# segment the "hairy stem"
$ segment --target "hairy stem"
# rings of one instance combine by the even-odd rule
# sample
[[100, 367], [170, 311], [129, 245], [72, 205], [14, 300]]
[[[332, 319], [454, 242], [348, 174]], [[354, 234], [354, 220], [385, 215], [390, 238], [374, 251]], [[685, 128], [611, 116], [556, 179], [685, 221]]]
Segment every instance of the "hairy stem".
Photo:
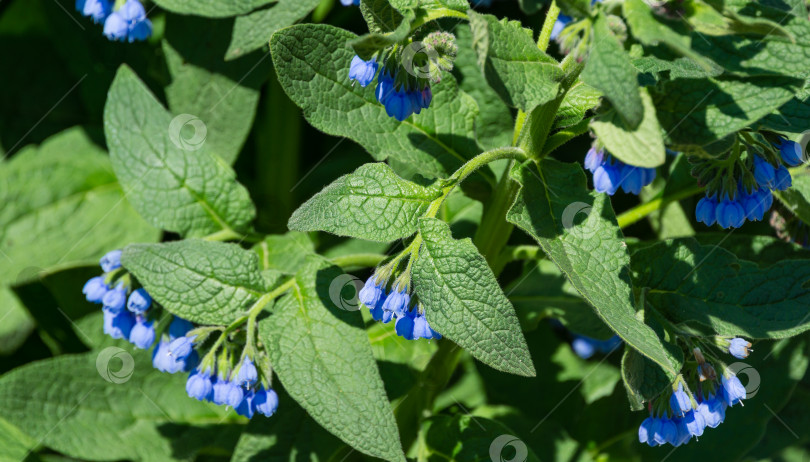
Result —
[[625, 228], [639, 221], [652, 213], [664, 208], [668, 204], [684, 199], [703, 192], [705, 188], [698, 186], [679, 191], [668, 196], [663, 196], [663, 193], [654, 199], [639, 205], [621, 214], [617, 217], [618, 224], [620, 228]]

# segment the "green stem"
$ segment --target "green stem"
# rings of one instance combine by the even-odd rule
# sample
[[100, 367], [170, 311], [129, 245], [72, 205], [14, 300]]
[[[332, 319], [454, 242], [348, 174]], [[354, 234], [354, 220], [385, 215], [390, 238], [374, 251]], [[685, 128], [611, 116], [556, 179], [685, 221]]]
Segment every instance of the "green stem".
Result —
[[243, 241], [253, 243], [262, 241], [264, 237], [257, 234], [242, 234], [229, 228], [226, 228], [203, 237], [202, 238], [203, 240], [220, 242], [237, 240], [238, 241]]
[[335, 257], [330, 259], [331, 263], [344, 269], [351, 268], [361, 268], [376, 267], [388, 257], [384, 254], [366, 253], [362, 253], [360, 254], [353, 254]]
[[639, 205], [621, 214], [617, 218], [618, 224], [620, 228], [625, 228], [639, 221], [648, 215], [661, 209], [669, 204], [694, 195], [704, 191], [704, 188], [695, 185], [694, 187], [679, 191], [671, 195], [664, 197], [662, 195], [654, 199]]
[[433, 8], [418, 16], [411, 25], [411, 31], [412, 33], [421, 26], [431, 21], [447, 17], [452, 17], [466, 20], [470, 20], [466, 13], [447, 8]]
[[556, 1], [552, 0], [541, 30], [537, 43], [538, 48], [544, 52], [547, 50], [553, 28], [559, 16], [560, 10], [556, 3]]
[[474, 242], [491, 267], [503, 247], [507, 243], [513, 229], [513, 225], [505, 219], [508, 210], [514, 201], [520, 186], [517, 182], [511, 179], [510, 172], [515, 164], [513, 160], [507, 167], [490, 200], [474, 237]]

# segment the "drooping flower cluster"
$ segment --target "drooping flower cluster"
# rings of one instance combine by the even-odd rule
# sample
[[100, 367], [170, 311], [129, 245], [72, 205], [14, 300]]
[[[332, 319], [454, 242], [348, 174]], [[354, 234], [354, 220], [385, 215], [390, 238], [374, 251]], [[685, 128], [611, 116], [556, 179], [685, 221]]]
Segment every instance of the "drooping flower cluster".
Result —
[[[643, 421], [639, 427], [638, 434], [640, 442], [653, 446], [668, 444], [676, 447], [688, 443], [692, 437], [701, 437], [706, 428], [716, 428], [725, 420], [727, 408], [742, 402], [747, 396], [746, 390], [733, 371], [726, 369], [718, 382], [715, 370], [705, 359], [699, 349], [695, 348], [694, 353], [698, 363], [696, 371], [696, 392], [693, 396], [684, 389], [685, 381], [680, 377], [667, 397], [665, 395], [650, 403], [649, 410], [650, 416]], [[734, 339], [730, 341], [726, 340], [726, 350], [737, 356], [743, 353], [747, 356], [749, 343], [742, 339]]]
[[152, 23], [146, 16], [146, 12], [139, 0], [128, 0], [119, 7], [115, 8], [116, 2], [109, 0], [76, 0], [76, 8], [81, 14], [92, 18], [95, 23], [104, 23], [103, 33], [109, 40], [134, 42], [146, 40], [152, 33]]
[[613, 196], [620, 187], [627, 193], [639, 194], [642, 188], [650, 184], [656, 178], [656, 169], [639, 167], [626, 164], [612, 156], [603, 149], [591, 148], [586, 155], [584, 165], [593, 175], [594, 190]]
[[582, 335], [578, 334], [573, 334], [573, 339], [571, 343], [571, 348], [577, 355], [583, 359], [590, 359], [595, 353], [607, 354], [616, 349], [622, 342], [621, 338], [615, 335], [607, 340], [600, 340]]
[[201, 366], [193, 371], [189, 376], [186, 386], [187, 395], [195, 399], [232, 407], [241, 415], [250, 418], [257, 412], [270, 418], [278, 408], [278, 396], [272, 388], [266, 388], [260, 380], [258, 371], [254, 363], [249, 357], [245, 356], [236, 370], [221, 370], [219, 375], [211, 366]]
[[375, 89], [375, 97], [385, 108], [388, 115], [400, 121], [404, 121], [413, 114], [418, 114], [429, 107], [433, 98], [430, 82], [438, 83], [441, 79], [441, 73], [452, 69], [457, 50], [454, 36], [446, 32], [431, 32], [423, 41], [413, 42], [403, 46], [398, 45], [378, 53], [366, 61], [356, 55], [352, 60], [349, 72], [349, 78], [365, 88], [377, 78], [377, 85]]
[[424, 315], [424, 308], [418, 303], [412, 306], [412, 299], [409, 293], [408, 284], [398, 281], [394, 282], [390, 291], [386, 293], [386, 288], [388, 284], [388, 277], [383, 276], [384, 270], [374, 274], [368, 279], [358, 295], [361, 302], [368, 307], [374, 320], [387, 323], [395, 319], [395, 329], [398, 335], [408, 340], [425, 339], [441, 339], [441, 335], [430, 327]]
[[148, 349], [153, 345], [155, 338], [154, 318], [150, 314], [150, 308], [152, 304], [151, 296], [142, 288], [137, 288], [133, 290], [131, 277], [121, 268], [121, 250], [114, 250], [106, 254], [99, 262], [104, 274], [90, 279], [84, 284], [83, 291], [88, 302], [102, 304], [104, 320], [104, 332], [113, 338], [127, 340], [140, 349]]
[[702, 164], [695, 168], [700, 184], [708, 183], [705, 197], [701, 198], [696, 207], [696, 220], [710, 226], [716, 223], [723, 228], [739, 228], [747, 221], [761, 221], [774, 202], [772, 191], [784, 191], [792, 186], [792, 178], [786, 166], [796, 166], [802, 164], [802, 150], [800, 145], [794, 141], [779, 139], [776, 145], [781, 155], [781, 161], [774, 156], [770, 156], [763, 152], [755, 153], [749, 150], [749, 158], [744, 162], [739, 162], [743, 167], [743, 176], [731, 185], [720, 176], [719, 181], [706, 181], [717, 170]]
[[233, 407], [238, 414], [250, 418], [257, 412], [269, 417], [275, 412], [278, 406], [278, 395], [269, 385], [270, 370], [260, 376], [251, 356], [244, 352], [238, 365], [232, 366], [233, 348], [227, 346], [219, 358], [214, 357], [217, 351], [215, 347], [201, 360], [200, 352], [212, 328], [206, 328], [201, 335], [191, 322], [175, 316], [164, 332], [160, 333], [156, 327], [159, 309], [153, 302], [147, 291], [140, 287], [133, 290], [133, 278], [121, 265], [121, 250], [113, 250], [101, 258], [100, 265], [105, 274], [89, 279], [82, 289], [88, 301], [104, 305], [104, 332], [116, 339], [126, 339], [138, 348], [148, 350], [159, 340], [152, 353], [152, 365], [160, 371], [169, 373], [190, 372], [186, 385], [186, 390], [190, 397]]

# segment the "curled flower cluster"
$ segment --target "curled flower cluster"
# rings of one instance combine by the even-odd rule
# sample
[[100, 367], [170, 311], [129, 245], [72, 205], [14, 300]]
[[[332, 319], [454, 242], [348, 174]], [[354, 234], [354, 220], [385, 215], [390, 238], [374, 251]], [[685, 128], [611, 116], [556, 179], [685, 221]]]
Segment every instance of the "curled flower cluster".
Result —
[[[705, 196], [697, 203], [695, 215], [698, 221], [710, 226], [716, 223], [725, 229], [741, 227], [746, 221], [761, 221], [774, 202], [772, 191], [784, 191], [792, 186], [792, 178], [786, 166], [797, 166], [803, 162], [801, 146], [796, 142], [780, 138], [775, 146], [780, 152], [781, 161], [766, 159], [763, 153], [750, 153], [748, 162], [743, 164], [745, 170], [734, 188], [719, 180], [718, 185], [710, 185], [707, 189]], [[697, 168], [699, 181], [714, 174], [711, 168]]]
[[603, 149], [591, 148], [586, 155], [584, 164], [586, 169], [593, 173], [594, 190], [613, 196], [620, 187], [627, 193], [639, 194], [642, 188], [650, 184], [656, 178], [656, 170], [652, 168], [646, 168], [633, 166], [616, 159]]
[[404, 121], [413, 114], [419, 114], [430, 106], [433, 96], [430, 84], [440, 82], [442, 72], [452, 70], [458, 49], [453, 35], [446, 32], [431, 32], [421, 41], [417, 41], [404, 45], [397, 45], [388, 50], [377, 53], [367, 61], [357, 56], [353, 57], [349, 71], [349, 78], [364, 88], [372, 83], [377, 78], [375, 97], [385, 108], [388, 115], [399, 121]]
[[[115, 250], [106, 254], [99, 262], [105, 274], [89, 279], [82, 289], [88, 301], [104, 305], [104, 332], [116, 339], [126, 339], [139, 349], [149, 349], [159, 340], [152, 353], [153, 367], [160, 371], [169, 373], [190, 372], [186, 385], [186, 391], [190, 397], [232, 407], [239, 414], [250, 418], [257, 412], [269, 417], [274, 414], [278, 406], [278, 397], [275, 391], [264, 384], [269, 383], [259, 372], [250, 355], [244, 353], [240, 363], [235, 367], [231, 366], [231, 350], [227, 348], [215, 367], [214, 350], [201, 361], [199, 351], [207, 335], [197, 335], [191, 322], [175, 316], [164, 333], [158, 334], [154, 321], [158, 316], [150, 295], [143, 287], [132, 290], [132, 278], [121, 265], [122, 250]], [[220, 374], [213, 373], [218, 369]]]
[[140, 349], [149, 349], [154, 343], [156, 334], [154, 324], [149, 313], [152, 302], [151, 296], [142, 288], [132, 289], [131, 277], [123, 272], [121, 265], [121, 250], [114, 250], [106, 254], [100, 261], [100, 265], [105, 274], [101, 276], [93, 277], [84, 284], [83, 291], [88, 302], [102, 304], [104, 319], [104, 332], [113, 338], [127, 340]]
[[201, 401], [208, 401], [218, 405], [231, 406], [237, 413], [251, 419], [256, 412], [269, 417], [273, 415], [277, 409], [279, 400], [276, 392], [260, 383], [258, 370], [250, 358], [246, 356], [242, 361], [238, 369], [231, 371], [223, 370], [221, 374], [216, 374], [209, 368], [197, 368], [189, 376], [186, 386], [187, 395]]
[[600, 340], [578, 334], [574, 334], [574, 337], [571, 343], [571, 347], [576, 354], [583, 359], [588, 359], [597, 353], [605, 354], [609, 353], [618, 347], [622, 342], [621, 338], [615, 335], [607, 340]]
[[83, 15], [92, 18], [95, 23], [104, 23], [103, 33], [109, 40], [134, 42], [146, 40], [152, 33], [152, 23], [146, 16], [145, 9], [139, 0], [128, 0], [116, 10], [114, 6], [114, 2], [110, 0], [76, 0], [76, 9]]
[[395, 329], [398, 335], [408, 340], [415, 340], [420, 338], [431, 339], [440, 339], [441, 335], [430, 327], [424, 315], [424, 310], [418, 303], [415, 307], [410, 307], [412, 301], [406, 284], [394, 283], [390, 292], [386, 294], [386, 289], [388, 278], [375, 274], [368, 279], [358, 295], [361, 302], [368, 307], [374, 320], [386, 323], [395, 320]]
[[[432, 91], [429, 84], [426, 80], [409, 78], [405, 72], [398, 69], [384, 68], [379, 74], [378, 82], [375, 93], [376, 98], [385, 108], [388, 115], [400, 121], [404, 121], [413, 114], [419, 114], [421, 110], [429, 107], [432, 100]], [[375, 56], [367, 61], [363, 60], [358, 56], [354, 56], [350, 67], [349, 78], [364, 87], [368, 86], [377, 75], [379, 65]]]
[[[713, 367], [707, 362], [699, 349], [695, 348], [694, 352], [698, 365], [696, 371], [697, 393], [693, 396], [684, 389], [684, 382], [679, 379], [677, 387], [672, 390], [667, 399], [663, 397], [650, 404], [650, 416], [641, 423], [638, 430], [639, 442], [654, 446], [669, 444], [676, 447], [688, 443], [692, 437], [701, 437], [706, 428], [716, 428], [725, 420], [727, 408], [742, 402], [747, 397], [746, 389], [731, 370], [726, 370], [719, 380]], [[739, 338], [729, 339], [723, 338], [716, 341], [718, 347], [738, 358], [747, 357], [751, 343]]]

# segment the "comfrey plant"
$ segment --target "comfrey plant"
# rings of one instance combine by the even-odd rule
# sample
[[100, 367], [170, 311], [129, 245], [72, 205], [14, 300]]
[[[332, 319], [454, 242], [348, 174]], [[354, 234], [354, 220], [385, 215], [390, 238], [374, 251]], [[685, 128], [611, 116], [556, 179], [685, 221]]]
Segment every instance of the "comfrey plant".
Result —
[[[500, 460], [508, 460], [660, 460], [781, 460], [782, 425], [771, 425], [775, 416], [799, 427], [807, 388], [810, 270], [806, 248], [810, 221], [810, 174], [805, 163], [810, 116], [810, 22], [806, 2], [729, 0], [500, 2], [487, 11], [461, 0], [360, 0], [358, 8], [330, 8], [329, 2], [241, 2], [154, 0], [154, 30], [140, 2], [83, 1], [76, 8], [101, 24], [110, 40], [144, 40], [132, 67], [123, 63], [95, 101], [103, 99], [104, 151], [96, 138], [76, 129], [0, 162], [0, 218], [1, 256], [45, 271], [0, 270], [0, 301], [32, 308], [19, 324], [41, 335], [30, 341], [39, 360], [0, 376], [0, 442], [8, 425], [27, 451], [40, 445], [80, 460], [185, 460], [232, 455], [234, 461], [279, 454], [310, 460]], [[110, 248], [87, 284], [81, 301], [76, 276]], [[38, 307], [58, 305], [65, 315], [36, 316]], [[111, 354], [124, 365], [116, 376]], [[128, 432], [109, 432], [124, 421]]]

